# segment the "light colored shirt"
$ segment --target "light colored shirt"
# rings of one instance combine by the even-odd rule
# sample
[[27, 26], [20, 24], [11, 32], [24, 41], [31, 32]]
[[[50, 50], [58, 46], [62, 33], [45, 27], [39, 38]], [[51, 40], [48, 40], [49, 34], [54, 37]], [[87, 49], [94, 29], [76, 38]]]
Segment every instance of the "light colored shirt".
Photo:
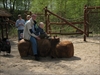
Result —
[[25, 21], [24, 19], [18, 19], [16, 22], [16, 26], [18, 29], [19, 30], [23, 30], [24, 29]]
[[30, 39], [31, 36], [36, 37], [36, 35], [35, 34], [30, 32], [30, 28], [31, 30], [34, 25], [34, 21], [32, 19], [31, 17], [31, 19], [26, 22], [28, 23], [25, 23], [25, 26], [23, 34], [23, 38], [27, 40], [31, 40]]

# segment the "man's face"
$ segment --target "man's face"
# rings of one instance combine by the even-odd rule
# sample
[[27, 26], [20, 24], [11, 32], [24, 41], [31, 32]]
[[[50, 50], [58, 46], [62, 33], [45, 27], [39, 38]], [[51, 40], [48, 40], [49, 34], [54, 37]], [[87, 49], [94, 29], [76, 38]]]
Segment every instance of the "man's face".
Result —
[[20, 19], [22, 19], [20, 15], [19, 18]]
[[38, 15], [33, 14], [32, 17], [33, 20], [36, 20], [37, 16]]

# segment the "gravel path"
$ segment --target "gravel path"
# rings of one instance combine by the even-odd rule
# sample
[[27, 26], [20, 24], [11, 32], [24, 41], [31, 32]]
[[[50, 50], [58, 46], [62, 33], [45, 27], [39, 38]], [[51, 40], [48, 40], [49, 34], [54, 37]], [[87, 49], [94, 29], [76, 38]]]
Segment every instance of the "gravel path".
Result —
[[36, 61], [35, 62], [34, 57], [31, 56], [23, 58], [24, 59], [20, 58], [20, 57], [17, 46], [17, 40], [11, 39], [9, 40], [11, 40], [12, 50], [11, 55], [3, 55], [3, 53], [0, 54], [0, 75], [100, 75], [100, 36], [98, 37], [89, 37], [87, 38], [87, 42], [85, 42], [83, 41], [83, 37], [76, 37], [74, 36], [70, 37], [66, 36], [62, 36], [62, 38], [60, 35], [62, 41], [63, 40], [67, 40], [72, 41], [72, 42], [74, 46], [74, 57], [70, 58], [56, 58], [52, 59], [49, 57], [41, 57], [41, 61]]

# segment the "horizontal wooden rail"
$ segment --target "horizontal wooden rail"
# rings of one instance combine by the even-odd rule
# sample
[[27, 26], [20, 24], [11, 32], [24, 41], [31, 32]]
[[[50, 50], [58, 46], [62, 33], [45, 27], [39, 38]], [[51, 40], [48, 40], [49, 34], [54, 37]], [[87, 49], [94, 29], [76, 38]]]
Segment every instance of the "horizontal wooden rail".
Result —
[[96, 7], [85, 7], [88, 9], [100, 9], [100, 6]]
[[[58, 34], [65, 35], [69, 35], [80, 34], [84, 34], [80, 32], [72, 33], [66, 33], [54, 32], [50, 32], [50, 34]], [[48, 32], [48, 34], [49, 34], [49, 33]]]
[[[64, 22], [50, 22], [50, 25], [54, 24], [59, 25], [66, 25], [68, 23]], [[73, 24], [84, 24], [84, 22], [70, 22]]]
[[[55, 32], [51, 32], [46, 34], [56, 34], [67, 35], [71, 35], [80, 34], [84, 34], [81, 32], [77, 32], [71, 33], [67, 33]], [[91, 33], [92, 35], [92, 32], [88, 32]]]

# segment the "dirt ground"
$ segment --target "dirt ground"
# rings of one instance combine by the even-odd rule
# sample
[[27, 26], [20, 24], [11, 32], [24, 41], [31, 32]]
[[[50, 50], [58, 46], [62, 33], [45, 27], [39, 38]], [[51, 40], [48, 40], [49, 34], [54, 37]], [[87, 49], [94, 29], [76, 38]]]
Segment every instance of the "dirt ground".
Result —
[[10, 55], [3, 55], [3, 53], [0, 54], [0, 75], [100, 75], [100, 36], [95, 36], [87, 37], [87, 42], [85, 42], [83, 41], [83, 37], [81, 36], [58, 36], [61, 38], [61, 42], [63, 40], [67, 40], [72, 42], [74, 46], [74, 57], [70, 58], [56, 58], [52, 59], [49, 57], [41, 57], [41, 60], [40, 61], [36, 61], [35, 62], [34, 57], [31, 56], [23, 58], [24, 59], [20, 58], [20, 56], [18, 50], [17, 44], [17, 42], [18, 44], [17, 39], [10, 39], [12, 47], [11, 45], [12, 50], [11, 48], [12, 51]]

